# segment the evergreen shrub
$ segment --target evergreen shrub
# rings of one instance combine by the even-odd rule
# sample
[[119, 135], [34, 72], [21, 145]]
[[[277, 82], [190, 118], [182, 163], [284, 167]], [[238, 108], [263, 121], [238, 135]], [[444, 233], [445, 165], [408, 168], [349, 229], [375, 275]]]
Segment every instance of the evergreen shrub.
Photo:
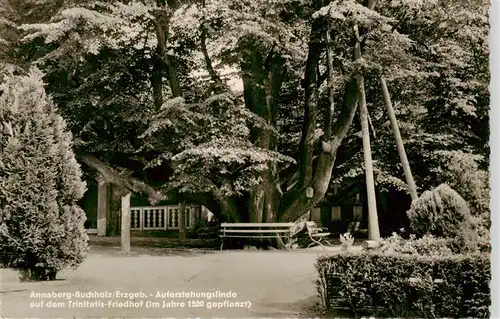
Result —
[[413, 234], [419, 237], [426, 235], [432, 235], [438, 237], [451, 238], [457, 240], [458, 246], [466, 250], [473, 250], [477, 249], [478, 241], [477, 224], [476, 220], [472, 215], [466, 201], [455, 191], [445, 184], [442, 184], [431, 191], [424, 192], [418, 199], [414, 201], [407, 213], [410, 221], [410, 226]]
[[77, 267], [86, 257], [88, 237], [84, 227], [86, 217], [84, 212], [76, 203], [85, 193], [85, 184], [81, 178], [82, 174], [72, 149], [72, 137], [62, 117], [57, 114], [55, 105], [45, 94], [41, 71], [34, 69], [24, 76], [7, 75], [0, 87], [0, 252], [0, 263], [7, 267], [20, 270], [22, 280], [44, 280], [55, 279], [57, 272], [67, 267]]

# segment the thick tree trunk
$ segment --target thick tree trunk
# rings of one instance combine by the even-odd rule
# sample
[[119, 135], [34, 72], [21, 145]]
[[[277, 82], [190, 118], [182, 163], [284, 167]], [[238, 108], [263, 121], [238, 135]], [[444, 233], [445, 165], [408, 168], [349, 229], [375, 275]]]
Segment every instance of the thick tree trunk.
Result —
[[[281, 88], [283, 83], [284, 69], [284, 61], [280, 56], [276, 55], [270, 58], [269, 70], [265, 85], [266, 91], [266, 103], [268, 108], [267, 124], [276, 129], [278, 108], [280, 102]], [[277, 214], [283, 194], [281, 190], [277, 167], [275, 163], [268, 163], [269, 169], [262, 174], [266, 179], [266, 187], [264, 207], [263, 218], [264, 222], [272, 222], [277, 221], [278, 215]], [[274, 134], [270, 134], [268, 149], [273, 151], [277, 151], [277, 136]]]
[[388, 113], [396, 143], [397, 148], [403, 168], [405, 176], [409, 189], [412, 200], [418, 199], [418, 195], [416, 186], [413, 177], [407, 156], [405, 150], [403, 141], [401, 136], [389, 93], [386, 82], [384, 77], [382, 75], [381, 80], [381, 84], [384, 98]]
[[[254, 45], [250, 39], [241, 45], [241, 51], [244, 57], [241, 66], [243, 73], [244, 95], [246, 106], [254, 113], [263, 119], [268, 127], [276, 127], [277, 112], [281, 87], [283, 79], [283, 60], [272, 51], [265, 58], [259, 48]], [[260, 174], [261, 183], [251, 190], [248, 202], [248, 221], [253, 222], [275, 221], [276, 217], [276, 213], [281, 195], [276, 167], [271, 163], [267, 163], [268, 169], [264, 171]], [[251, 140], [254, 145], [265, 150], [276, 150], [277, 145], [276, 138], [269, 128], [256, 126], [251, 129]]]
[[[317, 37], [313, 36], [309, 44], [308, 56], [306, 64], [304, 83], [305, 93], [305, 106], [302, 133], [299, 149], [299, 179], [297, 187], [301, 189], [310, 184], [313, 176], [313, 156], [315, 137], [318, 98], [318, 88], [317, 83], [318, 79], [317, 68], [322, 48], [320, 43]], [[317, 27], [313, 26], [312, 31], [313, 34], [317, 33]]]
[[[324, 196], [329, 186], [336, 157], [336, 153], [352, 122], [355, 114], [358, 101], [357, 88], [357, 81], [354, 77], [346, 87], [344, 98], [344, 104], [341, 113], [332, 128], [332, 137], [327, 141], [323, 141], [323, 150], [320, 154], [314, 170], [314, 174], [310, 186], [314, 191], [314, 196], [310, 199], [306, 197], [306, 188], [303, 188], [298, 191], [293, 191], [293, 197], [282, 206], [280, 218], [281, 221], [294, 221], [302, 215], [312, 209]], [[289, 197], [287, 193], [286, 197]]]
[[275, 164], [272, 164], [268, 172], [269, 175], [268, 180], [267, 188], [265, 205], [264, 210], [264, 222], [277, 222], [279, 217], [278, 213], [281, 202], [283, 197], [283, 193], [281, 189], [280, 184], [279, 177], [277, 173], [277, 169]]
[[[241, 49], [243, 56], [243, 61], [241, 65], [245, 104], [249, 110], [265, 119], [268, 117], [268, 107], [266, 103], [266, 99], [264, 85], [265, 80], [264, 67], [264, 58], [258, 48], [253, 44], [252, 40], [242, 41]], [[259, 186], [252, 189], [250, 193], [250, 197], [248, 203], [248, 222], [262, 222], [263, 218], [263, 214], [265, 191], [265, 186], [261, 185], [266, 183], [267, 177], [260, 175], [263, 180]], [[253, 127], [251, 130], [251, 141], [257, 146], [269, 145], [269, 134], [261, 128]]]
[[[287, 221], [293, 221], [309, 211], [320, 201], [324, 198], [329, 186], [335, 161], [337, 151], [353, 120], [358, 101], [357, 88], [357, 79], [353, 78], [346, 87], [342, 109], [338, 118], [333, 124], [334, 98], [333, 90], [329, 92], [329, 104], [326, 109], [324, 123], [324, 134], [321, 141], [322, 151], [313, 167], [313, 160], [314, 138], [318, 113], [318, 85], [321, 81], [317, 68], [322, 49], [321, 40], [323, 32], [323, 27], [320, 23], [312, 25], [311, 36], [304, 80], [305, 96], [305, 103], [304, 122], [299, 151], [299, 165], [298, 169], [299, 177], [298, 187], [285, 194], [280, 210], [280, 220]], [[328, 45], [330, 41], [330, 34], [326, 34], [328, 73], [327, 77], [330, 89], [332, 84], [333, 70], [333, 55]], [[306, 196], [306, 191], [310, 187], [313, 191], [312, 199]]]
[[235, 198], [222, 198], [218, 200], [221, 208], [221, 217], [223, 217], [224, 221], [229, 222], [242, 222], [241, 216], [242, 217], [241, 210], [239, 213], [238, 208], [239, 208], [234, 199]]

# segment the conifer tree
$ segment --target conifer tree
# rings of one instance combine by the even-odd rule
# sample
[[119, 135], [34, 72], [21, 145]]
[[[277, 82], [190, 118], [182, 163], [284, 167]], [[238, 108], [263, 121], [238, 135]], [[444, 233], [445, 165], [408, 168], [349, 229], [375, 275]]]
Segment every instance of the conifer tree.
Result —
[[6, 75], [0, 87], [0, 252], [0, 262], [5, 266], [20, 270], [22, 278], [33, 280], [54, 280], [57, 272], [67, 267], [77, 267], [86, 257], [88, 237], [84, 229], [85, 213], [76, 203], [85, 193], [85, 184], [81, 179], [81, 171], [72, 149], [72, 136], [66, 127], [65, 121], [57, 113], [56, 105], [46, 96], [41, 72], [33, 68], [27, 75], [19, 76], [11, 73]]

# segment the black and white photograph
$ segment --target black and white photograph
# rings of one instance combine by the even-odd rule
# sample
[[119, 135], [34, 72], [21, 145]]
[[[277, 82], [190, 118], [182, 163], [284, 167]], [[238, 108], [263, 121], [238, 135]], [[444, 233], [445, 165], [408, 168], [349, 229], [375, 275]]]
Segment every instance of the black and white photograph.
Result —
[[494, 154], [494, 103], [497, 92], [492, 51], [500, 51], [492, 39], [499, 34], [492, 14], [498, 3], [482, 0], [0, 0], [0, 318], [494, 318], [500, 315], [492, 294], [498, 265], [491, 257], [497, 220], [493, 218], [496, 187], [493, 166], [500, 161]]

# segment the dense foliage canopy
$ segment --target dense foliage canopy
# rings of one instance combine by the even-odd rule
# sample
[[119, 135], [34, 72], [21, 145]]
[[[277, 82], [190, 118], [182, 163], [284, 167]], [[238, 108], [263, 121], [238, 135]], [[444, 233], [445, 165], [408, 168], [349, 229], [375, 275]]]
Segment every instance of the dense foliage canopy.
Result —
[[[347, 0], [323, 1], [301, 0], [202, 0], [135, 1], [59, 1], [50, 5], [43, 1], [7, 6], [11, 13], [3, 23], [10, 26], [1, 37], [8, 41], [22, 40], [9, 51], [9, 61], [19, 64], [36, 63], [45, 73], [47, 88], [74, 133], [78, 152], [95, 155], [110, 166], [128, 167], [147, 183], [161, 185], [168, 191], [178, 191], [205, 205], [224, 218], [238, 220], [295, 219], [327, 196], [332, 181], [341, 181], [346, 188], [363, 174], [362, 148], [356, 111], [356, 74], [364, 74], [371, 126], [373, 158], [377, 185], [380, 190], [407, 191], [380, 88], [380, 76], [387, 79], [409, 160], [420, 192], [446, 182], [455, 188], [478, 213], [487, 210], [488, 194], [487, 170], [488, 162], [488, 34], [487, 1], [395, 0], [366, 1]], [[353, 59], [357, 39], [361, 42], [361, 58]], [[309, 186], [315, 190], [312, 200], [304, 195]]]

